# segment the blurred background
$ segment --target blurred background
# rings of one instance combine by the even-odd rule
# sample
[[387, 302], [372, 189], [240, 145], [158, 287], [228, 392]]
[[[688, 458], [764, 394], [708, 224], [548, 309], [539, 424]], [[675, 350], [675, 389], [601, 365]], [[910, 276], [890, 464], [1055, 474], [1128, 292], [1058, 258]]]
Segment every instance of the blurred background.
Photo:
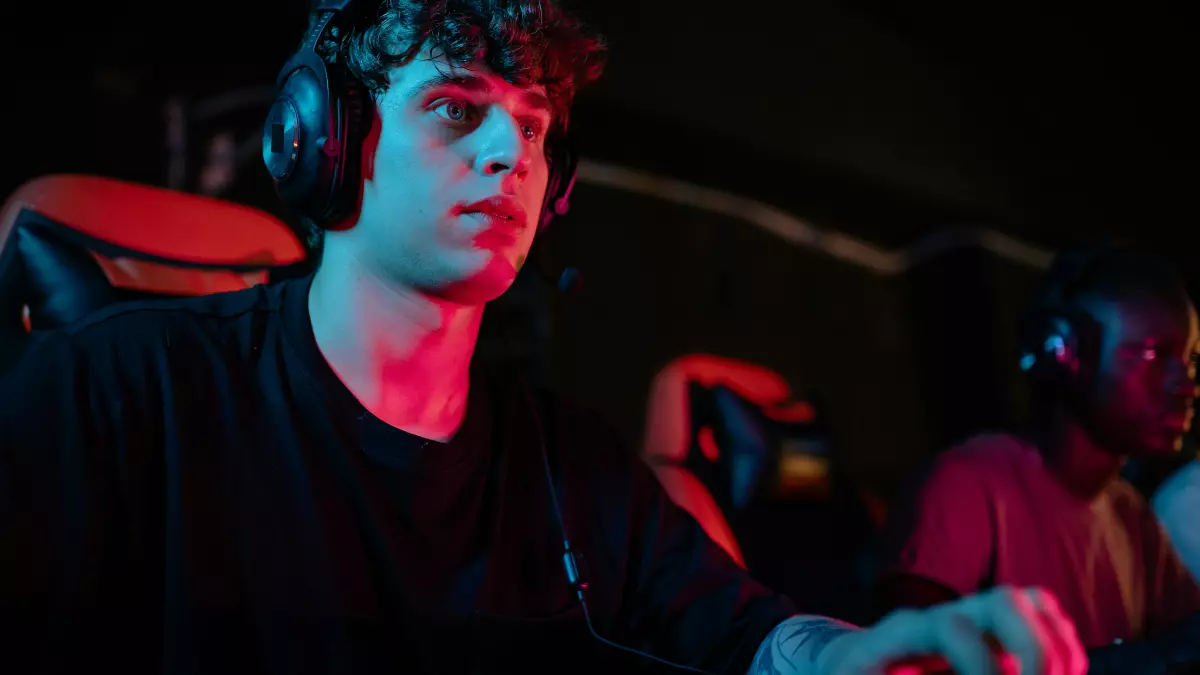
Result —
[[[492, 309], [480, 358], [520, 359], [537, 378], [600, 410], [632, 445], [642, 443], [652, 382], [666, 365], [697, 353], [758, 364], [782, 376], [798, 395], [818, 404], [832, 454], [851, 481], [885, 500], [922, 459], [969, 433], [1014, 423], [1024, 403], [1012, 338], [1016, 313], [1055, 249], [1083, 237], [1132, 236], [1171, 255], [1193, 284], [1200, 282], [1194, 208], [1194, 30], [1168, 3], [965, 2], [825, 0], [701, 3], [685, 0], [568, 2], [610, 37], [612, 58], [605, 78], [579, 101], [572, 121], [584, 158], [571, 212], [549, 233], [539, 259]], [[6, 195], [37, 174], [79, 172], [122, 178], [247, 203], [283, 217], [260, 161], [259, 126], [273, 95], [273, 78], [305, 26], [305, 0], [217, 0], [171, 3], [136, 0], [116, 5], [39, 3], [12, 9], [3, 29], [6, 137], [1, 187]], [[582, 291], [564, 302], [533, 272], [567, 266], [583, 271]]]

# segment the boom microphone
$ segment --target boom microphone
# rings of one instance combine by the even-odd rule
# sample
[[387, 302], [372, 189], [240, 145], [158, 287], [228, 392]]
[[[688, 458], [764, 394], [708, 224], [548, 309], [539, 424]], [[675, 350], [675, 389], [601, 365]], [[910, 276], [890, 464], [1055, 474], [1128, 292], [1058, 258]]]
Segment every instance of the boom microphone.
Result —
[[[589, 631], [595, 640], [609, 647], [677, 670], [704, 675], [715, 675], [707, 671], [667, 660], [637, 649], [614, 642], [599, 634], [593, 624], [587, 598], [588, 582], [580, 573], [567, 529], [548, 457], [546, 433], [528, 380], [523, 380], [524, 391], [537, 432], [543, 467], [552, 508], [562, 539], [563, 554], [562, 563], [567, 582], [574, 592]], [[575, 267], [565, 267], [559, 276], [555, 286], [561, 297], [571, 297], [581, 289], [582, 273]], [[538, 268], [539, 276], [548, 283], [554, 283], [551, 274]]]

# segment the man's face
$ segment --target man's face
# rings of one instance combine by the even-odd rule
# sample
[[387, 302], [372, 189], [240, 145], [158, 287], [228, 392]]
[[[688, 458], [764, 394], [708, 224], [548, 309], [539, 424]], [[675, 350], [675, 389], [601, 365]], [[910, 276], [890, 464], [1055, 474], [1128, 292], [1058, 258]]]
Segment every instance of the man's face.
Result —
[[1196, 310], [1182, 291], [1176, 294], [1159, 293], [1159, 297], [1117, 300], [1093, 299], [1084, 305], [1101, 326], [1101, 345], [1095, 383], [1093, 412], [1103, 442], [1122, 454], [1139, 455], [1158, 455], [1174, 453], [1179, 448], [1182, 436], [1190, 427], [1196, 390], [1194, 361], [1199, 340]]
[[388, 88], [378, 101], [376, 118], [364, 144], [362, 209], [356, 225], [337, 235], [352, 245], [356, 257], [387, 281], [466, 304], [488, 302], [503, 293], [512, 283], [533, 242], [547, 181], [544, 136], [552, 121], [550, 105], [541, 87], [519, 88], [479, 66], [457, 67], [441, 58], [432, 58], [427, 50], [411, 62], [392, 71]]

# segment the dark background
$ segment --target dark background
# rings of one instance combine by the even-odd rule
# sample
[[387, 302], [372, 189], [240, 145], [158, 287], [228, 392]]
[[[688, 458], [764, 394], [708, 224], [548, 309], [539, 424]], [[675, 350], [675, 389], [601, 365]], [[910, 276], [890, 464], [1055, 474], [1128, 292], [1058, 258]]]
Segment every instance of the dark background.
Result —
[[[587, 276], [583, 292], [548, 323], [544, 291], [529, 274], [496, 313], [508, 311], [546, 378], [605, 412], [632, 443], [639, 439], [648, 383], [659, 367], [681, 354], [699, 351], [762, 362], [825, 403], [837, 444], [853, 473], [886, 488], [923, 456], [968, 432], [1013, 421], [1022, 404], [1010, 338], [1013, 318], [1047, 254], [1074, 239], [1114, 234], [1136, 237], [1172, 255], [1195, 284], [1194, 149], [1194, 39], [1180, 10], [1165, 3], [787, 1], [726, 3], [589, 1], [572, 3], [610, 36], [613, 58], [604, 81], [580, 99], [574, 119], [579, 144], [592, 163], [630, 168], [752, 200], [806, 222], [818, 236], [809, 243], [789, 241], [754, 225], [744, 211], [724, 214], [590, 181], [586, 170], [572, 212], [547, 241], [555, 263], [578, 265]], [[224, 129], [252, 148], [273, 76], [304, 27], [304, 0], [270, 0], [152, 3], [141, 0], [112, 6], [42, 3], [13, 7], [3, 29], [6, 137], [0, 187], [5, 194], [35, 174], [85, 172], [168, 185], [165, 103], [175, 99], [188, 116], [189, 159], [181, 189], [196, 190], [207, 137]], [[220, 196], [275, 209], [266, 178], [251, 156]], [[861, 263], [876, 253], [904, 263], [883, 270]], [[867, 253], [849, 259], [831, 253], [848, 248]]]

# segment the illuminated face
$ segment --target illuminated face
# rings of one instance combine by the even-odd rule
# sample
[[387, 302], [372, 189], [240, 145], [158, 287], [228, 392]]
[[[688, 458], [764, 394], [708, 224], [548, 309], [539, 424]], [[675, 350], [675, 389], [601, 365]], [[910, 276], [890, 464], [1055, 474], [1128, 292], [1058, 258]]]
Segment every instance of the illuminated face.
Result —
[[1196, 390], [1195, 379], [1195, 355], [1200, 339], [1195, 308], [1181, 292], [1177, 297], [1144, 297], [1119, 300], [1091, 300], [1086, 307], [1101, 325], [1101, 344], [1094, 391], [1093, 409], [1102, 442], [1124, 454], [1139, 455], [1169, 454], [1179, 449], [1182, 436], [1190, 427]]
[[532, 246], [549, 173], [543, 143], [552, 119], [550, 103], [541, 87], [520, 88], [479, 66], [455, 66], [443, 58], [433, 58], [427, 51], [391, 73], [389, 85], [376, 104], [378, 112], [364, 146], [362, 207], [356, 225], [334, 236], [353, 248], [355, 258], [387, 281], [463, 304], [479, 304], [496, 298], [511, 285]]

